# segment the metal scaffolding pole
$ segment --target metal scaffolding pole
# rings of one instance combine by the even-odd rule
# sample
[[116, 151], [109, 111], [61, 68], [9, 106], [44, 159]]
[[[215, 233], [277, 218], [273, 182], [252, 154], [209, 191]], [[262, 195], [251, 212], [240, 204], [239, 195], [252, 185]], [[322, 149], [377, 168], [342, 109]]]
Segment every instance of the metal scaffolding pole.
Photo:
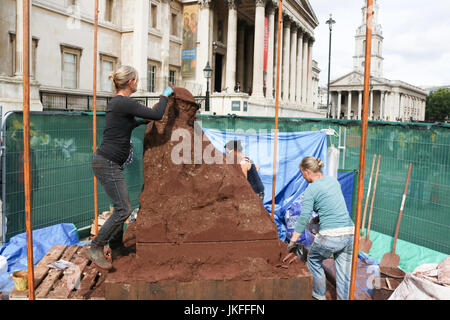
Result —
[[29, 116], [30, 112], [30, 63], [29, 59], [30, 41], [30, 27], [29, 23], [30, 15], [30, 7], [31, 1], [27, 0], [23, 0], [23, 52], [22, 56], [23, 60], [23, 132], [24, 154], [24, 183], [25, 205], [27, 250], [28, 286], [28, 294], [29, 300], [35, 300], [34, 285], [34, 273], [33, 250], [32, 227], [32, 214], [31, 191], [30, 148], [30, 120]]
[[279, 0], [278, 17], [278, 31], [277, 29], [278, 34], [277, 43], [278, 41], [277, 48], [277, 58], [276, 91], [276, 95], [275, 118], [275, 126], [274, 149], [274, 155], [273, 172], [272, 195], [272, 202], [271, 213], [272, 219], [274, 219], [275, 203], [276, 172], [277, 151], [278, 129], [278, 117], [280, 89], [280, 62], [281, 32], [282, 10], [283, 5], [283, 1]]
[[367, 0], [366, 25], [366, 42], [365, 61], [364, 84], [364, 95], [362, 115], [361, 141], [359, 171], [357, 195], [357, 204], [355, 220], [355, 226], [353, 250], [350, 289], [349, 294], [349, 299], [354, 300], [356, 277], [357, 263], [359, 248], [359, 241], [361, 218], [362, 202], [363, 198], [364, 178], [365, 171], [366, 149], [368, 118], [369, 97], [370, 87], [370, 77], [371, 55], [372, 33], [373, 4], [373, 0]]
[[[94, 25], [94, 50], [93, 73], [93, 152], [94, 154], [97, 148], [96, 144], [97, 136], [97, 123], [96, 114], [97, 108], [96, 110], [97, 104], [96, 94], [97, 88], [97, 44], [98, 22], [98, 0], [95, 0]], [[97, 179], [94, 174], [94, 212], [95, 220], [94, 224], [95, 234], [96, 236], [98, 233], [98, 202]]]

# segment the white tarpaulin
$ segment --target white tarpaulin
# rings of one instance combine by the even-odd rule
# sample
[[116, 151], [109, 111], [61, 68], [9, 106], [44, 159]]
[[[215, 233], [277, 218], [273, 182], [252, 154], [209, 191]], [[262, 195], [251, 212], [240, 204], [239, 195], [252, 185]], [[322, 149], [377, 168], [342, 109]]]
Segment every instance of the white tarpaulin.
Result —
[[411, 273], [407, 273], [403, 281], [390, 297], [389, 300], [450, 300], [450, 256], [439, 264], [424, 264], [418, 267]]

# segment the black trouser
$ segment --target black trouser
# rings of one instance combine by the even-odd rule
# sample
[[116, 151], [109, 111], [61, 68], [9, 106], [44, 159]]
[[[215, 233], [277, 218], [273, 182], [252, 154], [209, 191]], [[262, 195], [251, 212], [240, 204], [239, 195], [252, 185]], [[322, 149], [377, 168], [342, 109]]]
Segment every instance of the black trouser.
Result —
[[96, 153], [94, 153], [92, 161], [92, 168], [95, 175], [103, 187], [110, 200], [113, 204], [114, 208], [113, 214], [109, 217], [99, 231], [97, 236], [92, 241], [92, 247], [104, 247], [109, 240], [109, 245], [112, 250], [123, 245], [123, 229], [124, 223], [131, 213], [131, 205], [128, 193], [126, 182], [122, 173], [123, 167], [116, 163], [101, 156]]

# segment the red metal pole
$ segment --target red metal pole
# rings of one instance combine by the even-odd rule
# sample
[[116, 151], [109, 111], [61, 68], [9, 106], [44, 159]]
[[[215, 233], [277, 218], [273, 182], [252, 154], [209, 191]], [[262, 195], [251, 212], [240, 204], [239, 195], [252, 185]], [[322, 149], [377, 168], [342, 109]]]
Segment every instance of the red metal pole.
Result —
[[275, 198], [276, 176], [277, 147], [278, 133], [278, 112], [279, 108], [280, 72], [280, 62], [281, 34], [281, 30], [282, 12], [283, 4], [282, 0], [279, 0], [278, 19], [278, 38], [277, 43], [278, 41], [277, 48], [277, 64], [276, 95], [275, 118], [275, 126], [274, 149], [274, 154], [273, 173], [272, 196], [272, 204], [271, 213], [272, 219], [274, 219]]
[[29, 62], [30, 34], [29, 22], [30, 14], [30, 0], [23, 0], [23, 132], [24, 154], [24, 182], [25, 204], [26, 226], [27, 252], [28, 280], [28, 294], [29, 300], [35, 300], [34, 285], [34, 274], [33, 251], [32, 226], [32, 214], [31, 191], [30, 149], [30, 121], [29, 117], [30, 107], [30, 60]]
[[353, 250], [352, 262], [351, 277], [349, 296], [349, 300], [354, 300], [356, 277], [357, 262], [359, 249], [359, 240], [361, 217], [365, 168], [367, 131], [368, 123], [368, 114], [370, 82], [371, 51], [372, 35], [373, 0], [367, 0], [366, 27], [366, 41], [365, 62], [364, 85], [364, 98], [362, 114], [361, 142], [360, 151], [360, 156], [359, 173], [357, 195], [357, 207], [355, 221], [355, 226]]
[[[95, 0], [94, 27], [94, 51], [93, 74], [93, 152], [95, 152], [97, 148], [96, 145], [97, 134], [96, 107], [97, 72], [97, 42], [98, 20], [98, 0]], [[97, 180], [94, 174], [94, 200], [95, 220], [94, 224], [95, 228], [95, 235], [99, 234], [98, 233], [98, 201], [97, 184]]]

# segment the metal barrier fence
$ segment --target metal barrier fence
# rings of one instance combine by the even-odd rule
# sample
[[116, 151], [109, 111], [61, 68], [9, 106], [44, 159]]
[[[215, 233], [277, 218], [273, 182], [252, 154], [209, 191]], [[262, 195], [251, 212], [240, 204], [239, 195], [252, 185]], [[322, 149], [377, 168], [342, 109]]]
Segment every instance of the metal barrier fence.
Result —
[[[394, 123], [370, 121], [368, 131], [365, 186], [363, 204], [365, 200], [373, 154], [382, 155], [372, 221], [372, 229], [388, 235], [394, 234], [409, 162], [414, 163], [399, 236], [400, 238], [450, 255], [450, 126], [443, 124]], [[94, 216], [93, 207], [93, 178], [90, 162], [92, 154], [92, 114], [77, 112], [32, 112], [30, 116], [31, 124], [31, 141], [33, 205], [33, 229], [63, 222], [72, 222], [79, 228], [90, 226]], [[2, 196], [3, 204], [3, 240], [7, 241], [11, 236], [25, 231], [22, 168], [22, 113], [9, 113], [4, 121], [3, 128], [4, 144]], [[328, 119], [286, 119], [280, 118], [279, 131], [310, 131], [333, 128], [339, 135], [329, 137], [328, 145], [341, 146], [340, 169], [357, 170], [359, 165], [360, 121]], [[198, 121], [202, 127], [225, 130], [272, 130], [274, 125], [272, 118], [210, 116], [199, 115]], [[127, 181], [133, 208], [139, 207], [138, 199], [142, 186], [142, 146], [145, 126], [134, 129], [132, 137], [135, 158], [132, 164], [125, 167], [124, 174]], [[109, 209], [109, 201], [99, 185], [99, 212]], [[101, 143], [105, 117], [99, 112], [97, 127], [97, 144]]]
[[[374, 204], [371, 229], [392, 236], [394, 235], [409, 164], [413, 164], [411, 177], [398, 238], [450, 255], [450, 125], [441, 123], [434, 124], [369, 121], [367, 144], [363, 209], [365, 201], [373, 155], [381, 154], [381, 161]], [[324, 129], [334, 129], [338, 134], [328, 138], [328, 146], [340, 147], [340, 162], [339, 169], [358, 170], [359, 166], [361, 121], [355, 120], [320, 119], [302, 119], [284, 118], [279, 121], [279, 131], [314, 131]], [[272, 118], [209, 116], [204, 115], [199, 117], [202, 127], [223, 130], [238, 130], [255, 132], [274, 129], [274, 122]]]
[[[91, 95], [61, 93], [59, 92], [40, 90], [40, 100], [45, 111], [93, 111], [93, 96]], [[151, 107], [159, 101], [159, 96], [133, 96], [132, 98], [137, 100], [141, 103], [148, 107]], [[104, 112], [108, 103], [112, 96], [97, 96], [96, 108], [98, 112]], [[200, 104], [202, 111], [204, 109], [205, 96], [195, 96], [196, 101]]]

